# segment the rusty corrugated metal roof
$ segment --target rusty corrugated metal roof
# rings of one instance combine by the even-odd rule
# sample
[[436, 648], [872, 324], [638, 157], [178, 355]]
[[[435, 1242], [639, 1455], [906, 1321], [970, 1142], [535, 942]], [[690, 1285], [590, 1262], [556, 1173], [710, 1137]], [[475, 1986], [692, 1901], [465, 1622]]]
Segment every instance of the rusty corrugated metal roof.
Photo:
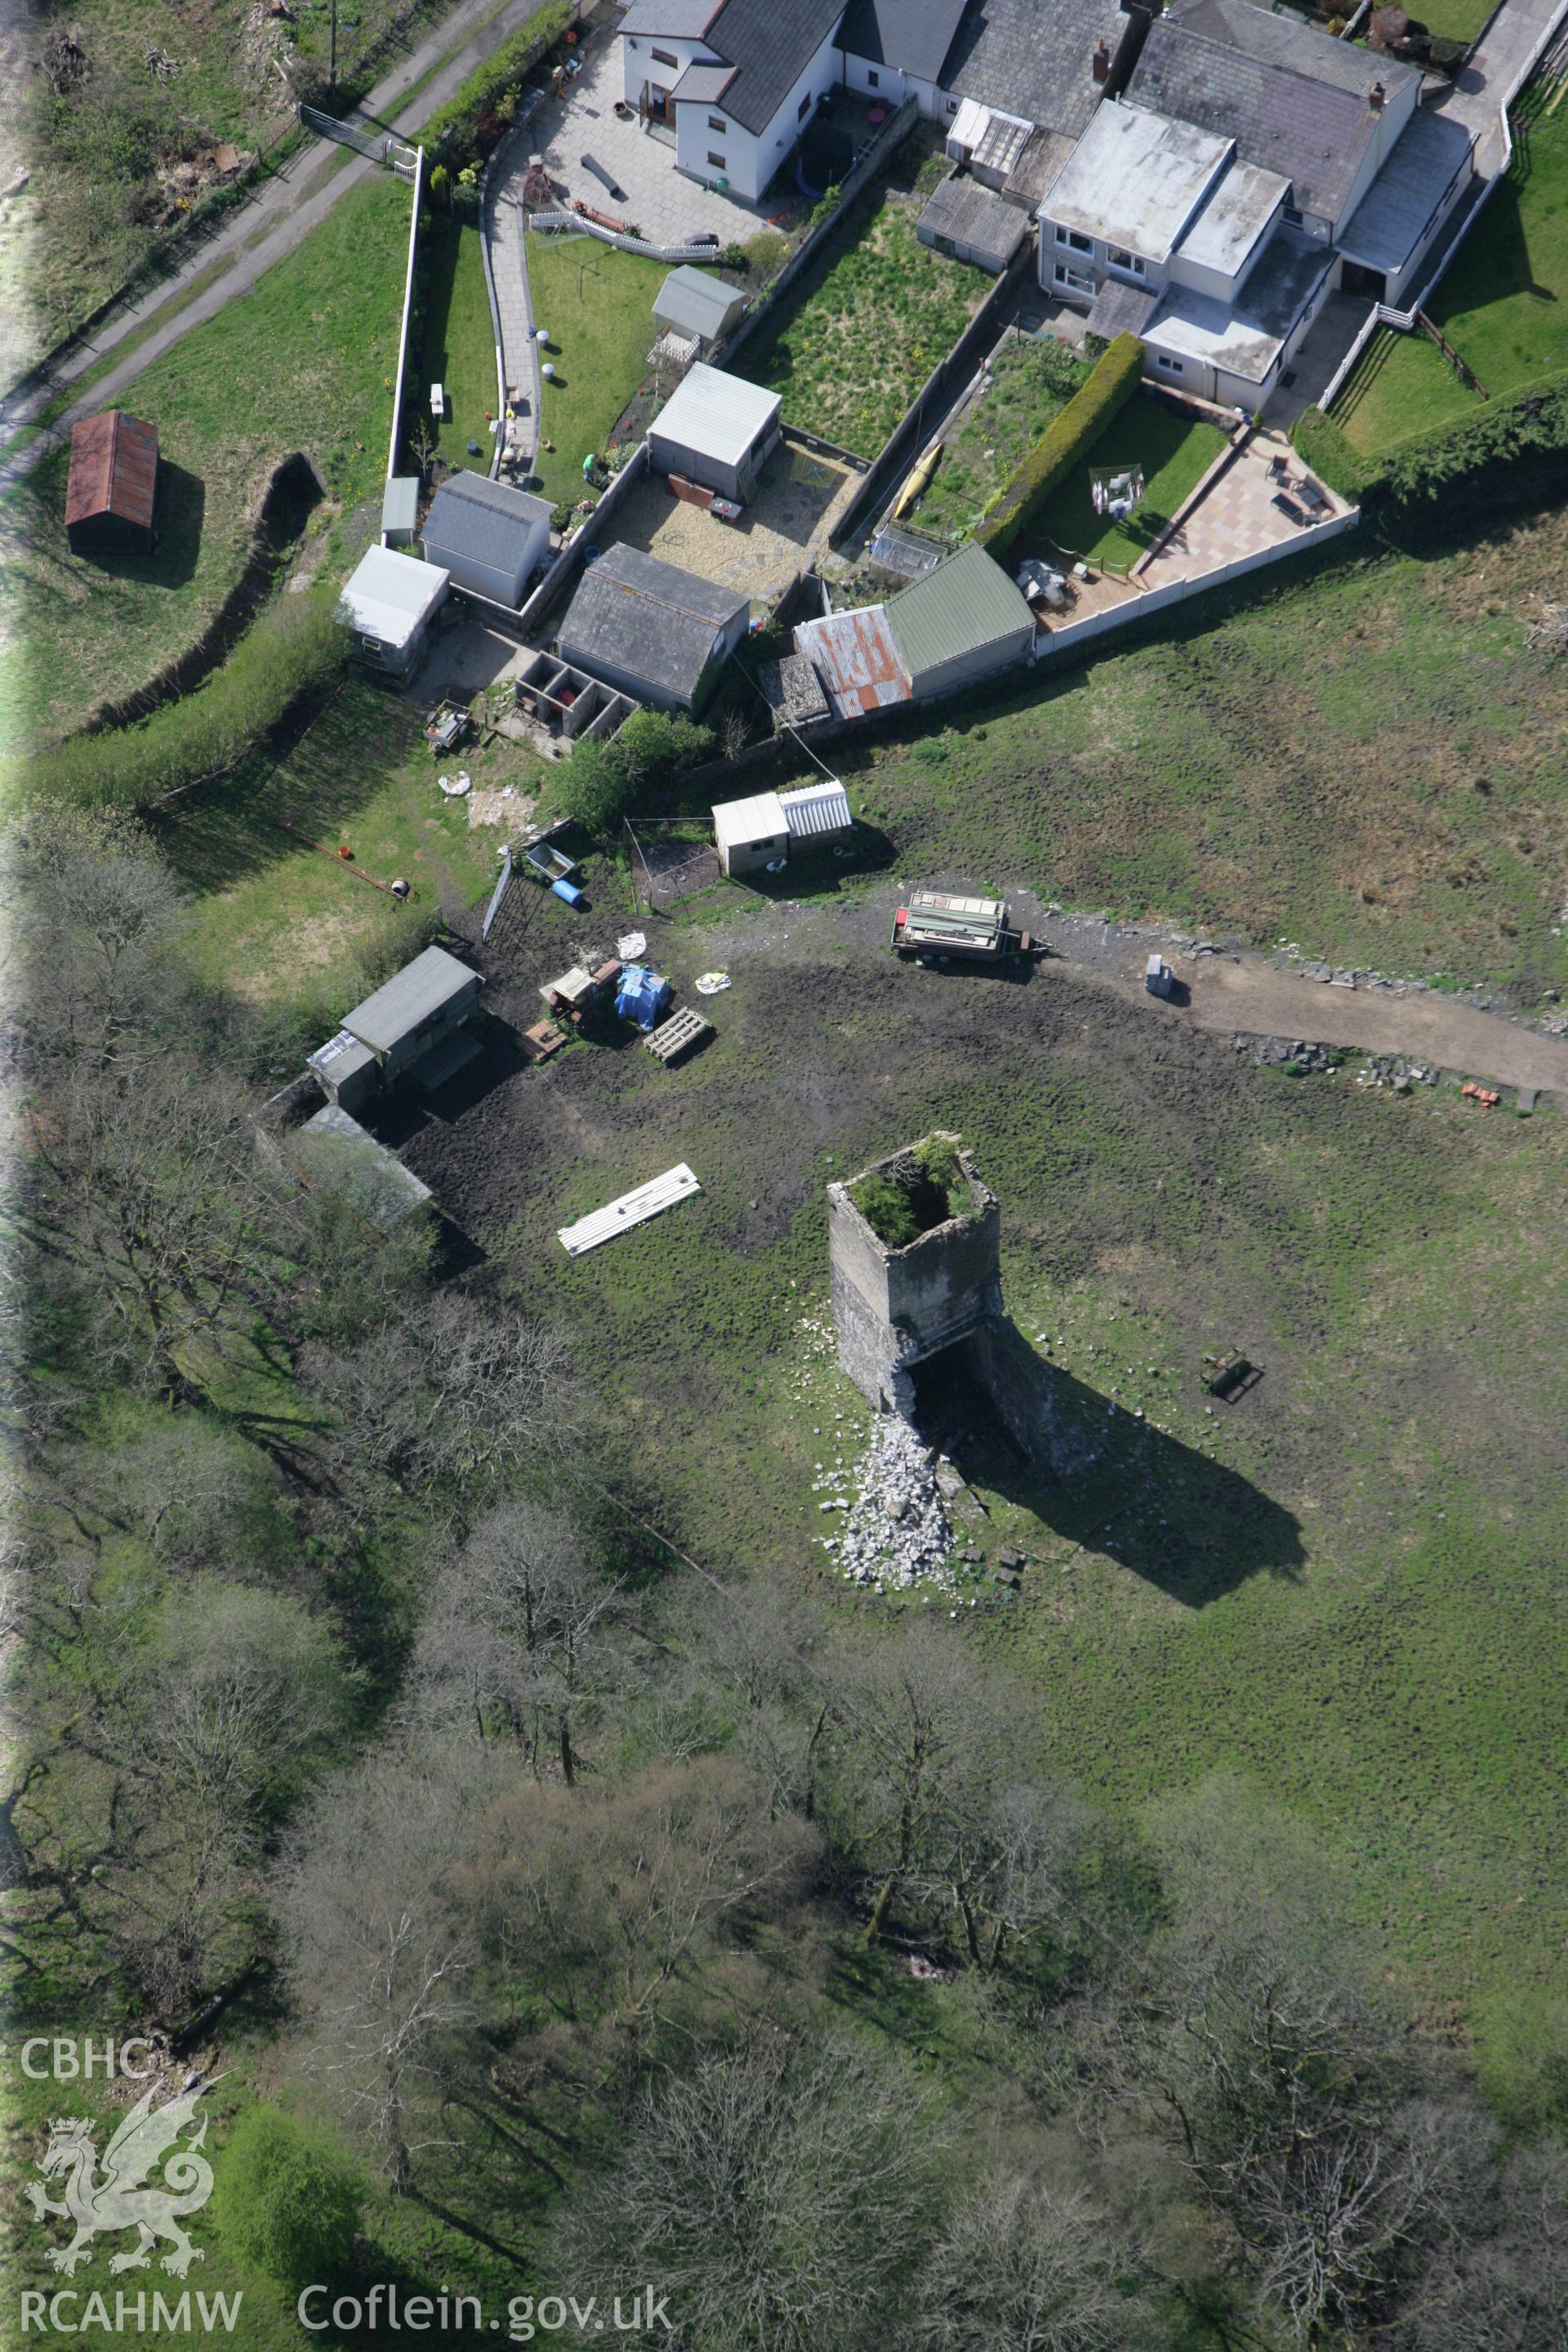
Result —
[[887, 620], [886, 609], [880, 605], [837, 614], [799, 625], [795, 631], [795, 649], [813, 662], [839, 716], [851, 718], [911, 699], [911, 683]]
[[73, 429], [68, 483], [66, 519], [68, 528], [105, 513], [151, 531], [153, 524], [159, 437], [153, 425], [122, 412], [108, 412], [79, 423]]

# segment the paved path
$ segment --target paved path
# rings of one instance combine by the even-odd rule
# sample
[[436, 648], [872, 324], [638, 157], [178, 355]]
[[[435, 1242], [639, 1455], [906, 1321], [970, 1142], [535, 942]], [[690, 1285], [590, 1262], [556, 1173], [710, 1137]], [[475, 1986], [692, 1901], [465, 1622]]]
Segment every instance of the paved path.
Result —
[[536, 143], [536, 122], [511, 135], [492, 170], [487, 190], [482, 226], [496, 299], [504, 383], [516, 419], [509, 445], [516, 454], [515, 478], [525, 482], [536, 470], [542, 384], [527, 265], [525, 216], [521, 195], [530, 154]]
[[[0, 406], [0, 426], [11, 431], [29, 420], [110, 351], [151, 320], [161, 320], [121, 362], [95, 382], [89, 394], [68, 407], [48, 430], [0, 467], [0, 488], [18, 478], [63, 439], [79, 418], [110, 404], [140, 373], [200, 323], [215, 316], [302, 241], [347, 191], [381, 166], [328, 140], [320, 140], [284, 166], [220, 234], [198, 245], [180, 269], [71, 351], [47, 383]], [[538, 0], [459, 0], [439, 27], [374, 89], [351, 119], [407, 133], [447, 101], [497, 46], [535, 12]], [[417, 98], [404, 107], [405, 94], [420, 82]]]
[[[1205, 573], [1298, 538], [1301, 527], [1273, 503], [1283, 487], [1269, 477], [1269, 463], [1281, 460], [1286, 468], [1285, 484], [1295, 485], [1305, 471], [1284, 436], [1263, 430], [1254, 436], [1214, 480], [1158, 551], [1142, 566], [1139, 576], [1146, 589], [1154, 590], [1179, 580], [1198, 581]], [[1350, 511], [1349, 503], [1320, 483], [1319, 489], [1335, 518]], [[1331, 516], [1323, 511], [1315, 520], [1325, 522]]]
[[1480, 177], [1490, 178], [1502, 169], [1507, 159], [1504, 112], [1506, 103], [1521, 73], [1537, 59], [1564, 15], [1564, 0], [1505, 0], [1484, 28], [1472, 56], [1448, 92], [1433, 100], [1434, 110], [1462, 124], [1477, 137], [1474, 166]]
[[1468, 1076], [1568, 1095], [1568, 1039], [1551, 1037], [1426, 990], [1400, 994], [1383, 989], [1352, 988], [1315, 982], [1251, 959], [1172, 956], [1173, 969], [1191, 992], [1187, 1005], [1160, 1002], [1142, 989], [1142, 959], [1130, 960], [1125, 974], [1150, 1012], [1166, 1020], [1210, 1030], [1291, 1038], [1396, 1055]]

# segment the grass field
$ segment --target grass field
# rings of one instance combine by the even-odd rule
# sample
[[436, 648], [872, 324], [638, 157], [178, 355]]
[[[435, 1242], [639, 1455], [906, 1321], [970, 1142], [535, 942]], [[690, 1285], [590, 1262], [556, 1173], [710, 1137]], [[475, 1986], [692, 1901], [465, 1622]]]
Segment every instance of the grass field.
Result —
[[[1318, 1824], [1352, 1868], [1363, 1909], [1426, 1993], [1465, 2008], [1500, 1984], [1560, 1979], [1568, 1915], [1568, 1803], [1552, 1758], [1563, 1727], [1556, 1583], [1568, 1523], [1561, 1428], [1568, 1391], [1568, 1273], [1553, 1235], [1568, 1165], [1568, 1127], [1481, 1115], [1452, 1090], [1402, 1099], [1357, 1088], [1352, 1073], [1298, 1081], [1161, 1021], [1059, 962], [1018, 983], [901, 967], [885, 950], [893, 885], [659, 935], [679, 995], [711, 964], [731, 972], [712, 1045], [670, 1085], [636, 1046], [588, 1045], [501, 1082], [452, 1125], [431, 1124], [407, 1156], [523, 1303], [572, 1330], [605, 1402], [596, 1473], [698, 1559], [727, 1575], [826, 1576], [815, 1468], [858, 1454], [867, 1410], [829, 1360], [823, 1185], [937, 1124], [963, 1133], [1003, 1205], [1005, 1297], [1052, 1402], [1054, 1485], [974, 1444], [959, 1452], [991, 1507], [981, 1551], [1013, 1543], [1029, 1558], [1023, 1604], [1006, 1607], [980, 1576], [972, 1635], [1037, 1677], [1058, 1761], [1091, 1798], [1120, 1811], [1228, 1767]], [[703, 1190], [668, 1216], [574, 1264], [560, 1252], [555, 1227], [680, 1159]], [[1242, 1406], [1211, 1410], [1197, 1376], [1204, 1350], [1242, 1344], [1265, 1373]], [[486, 994], [517, 1019], [560, 948], [556, 929], [531, 938]]]
[[0, 728], [14, 749], [70, 730], [101, 700], [127, 696], [191, 645], [236, 584], [246, 561], [250, 525], [273, 465], [298, 448], [309, 452], [343, 508], [377, 490], [384, 473], [407, 239], [409, 189], [388, 175], [354, 189], [300, 248], [146, 370], [134, 384], [133, 411], [157, 425], [161, 442], [160, 544], [152, 558], [75, 558], [64, 543], [63, 517], [68, 451], [54, 452], [0, 501], [0, 553], [8, 581], [0, 693]]
[[[335, 1018], [357, 994], [365, 954], [403, 923], [410, 929], [436, 910], [453, 916], [485, 895], [494, 884], [499, 828], [469, 824], [467, 802], [443, 800], [436, 782], [439, 763], [422, 740], [412, 708], [362, 676], [353, 675], [325, 710], [279, 761], [259, 757], [229, 777], [190, 794], [166, 810], [156, 828], [161, 845], [197, 897], [192, 961], [198, 977], [286, 1020], [310, 1024]], [[517, 746], [500, 740], [488, 750], [465, 749], [460, 760], [481, 792], [510, 784], [530, 796], [537, 787], [541, 766]], [[414, 895], [402, 909], [364, 878], [410, 880]], [[335, 855], [342, 845], [353, 850], [352, 869]]]
[[[439, 216], [422, 235], [421, 269], [427, 270], [424, 332], [414, 392], [418, 415], [428, 422], [436, 455], [452, 467], [489, 467], [493, 444], [486, 419], [496, 415], [498, 395], [495, 342], [483, 268], [481, 237], [478, 226]], [[428, 415], [429, 385], [442, 382], [447, 394], [446, 415], [438, 426]], [[468, 454], [470, 440], [479, 446], [479, 458]]]
[[845, 243], [836, 247], [823, 274], [808, 271], [804, 295], [785, 294], [776, 323], [763, 327], [738, 360], [738, 372], [782, 394], [784, 420], [864, 456], [876, 457], [927, 376], [952, 346], [990, 288], [982, 273], [938, 255], [916, 238], [914, 206], [889, 199], [857, 213]]
[[847, 743], [835, 755], [855, 806], [894, 839], [900, 871], [1021, 880], [1071, 905], [1153, 914], [1267, 943], [1283, 936], [1337, 963], [1503, 982], [1531, 1004], [1547, 985], [1568, 991], [1568, 795], [1561, 749], [1568, 721], [1568, 667], [1528, 653], [1524, 635], [1544, 602], [1561, 599], [1568, 517], [1554, 511], [1455, 546], [1399, 551], [1363, 530], [1350, 558], [1279, 577], [1271, 591], [1208, 598], [1154, 641], [1052, 676], [999, 681], [921, 741]]
[[[1507, 177], [1490, 196], [1426, 308], [1434, 321], [1492, 396], [1568, 366], [1568, 105], [1545, 113], [1554, 85], [1541, 85]], [[1369, 453], [1475, 413], [1480, 403], [1447, 365], [1433, 344], [1419, 333], [1376, 338], [1331, 411], [1355, 446]]]
[[1007, 341], [993, 362], [993, 384], [968, 412], [958, 431], [945, 446], [936, 476], [910, 518], [919, 527], [958, 542], [970, 534], [990, 498], [998, 490], [1071, 394], [1051, 387], [1066, 379], [1050, 372], [1061, 362], [1034, 338]]
[[[1214, 425], [1184, 416], [1147, 395], [1136, 393], [1048, 501], [1031, 528], [1045, 532], [1060, 549], [1101, 563], [1130, 564], [1152, 544], [1226, 446], [1225, 436]], [[1145, 476], [1145, 499], [1137, 515], [1122, 524], [1096, 514], [1090, 493], [1089, 467], [1124, 467], [1141, 465]]]
[[584, 237], [541, 236], [528, 238], [527, 262], [534, 318], [551, 336], [547, 355], [556, 369], [555, 382], [543, 384], [542, 427], [555, 448], [541, 452], [537, 465], [542, 493], [557, 503], [582, 495], [584, 457], [605, 449], [618, 418], [647, 377], [646, 358], [658, 334], [651, 306], [668, 271], [666, 265]]

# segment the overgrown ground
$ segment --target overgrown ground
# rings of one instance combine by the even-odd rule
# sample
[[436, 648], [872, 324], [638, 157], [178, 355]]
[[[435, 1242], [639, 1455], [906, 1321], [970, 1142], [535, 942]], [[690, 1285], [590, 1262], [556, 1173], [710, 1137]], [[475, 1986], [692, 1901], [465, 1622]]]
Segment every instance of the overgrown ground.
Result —
[[[965, 1457], [992, 1508], [981, 1549], [1016, 1542], [1031, 1560], [1022, 1605], [1004, 1607], [986, 1575], [974, 1587], [984, 1637], [1038, 1676], [1059, 1760], [1100, 1801], [1126, 1807], [1227, 1765], [1318, 1823], [1350, 1862], [1365, 1907], [1427, 1992], [1467, 2007], [1560, 1970], [1568, 1913], [1554, 1585], [1563, 1541], [1564, 1267], [1552, 1235], [1568, 1166], [1568, 1132], [1555, 1117], [1489, 1120], [1451, 1092], [1405, 1099], [1255, 1068], [1222, 1039], [1169, 1027], [1105, 984], [1048, 963], [1026, 981], [921, 972], [886, 953], [891, 885], [845, 904], [821, 903], [660, 929], [656, 952], [688, 997], [697, 971], [722, 964], [734, 984], [712, 1007], [717, 1040], [681, 1071], [661, 1071], [630, 1037], [575, 1045], [543, 1069], [494, 1063], [462, 1100], [423, 1120], [405, 1154], [519, 1298], [574, 1330], [605, 1404], [601, 1474], [686, 1549], [728, 1573], [825, 1573], [814, 1465], [855, 1456], [865, 1412], [826, 1355], [825, 1182], [936, 1124], [963, 1132], [1005, 1206], [1005, 1286], [1013, 1319], [1053, 1398], [1058, 1485], [981, 1450]], [[700, 1197], [574, 1264], [555, 1228], [682, 1159], [700, 1177]], [[491, 1009], [521, 1024], [574, 927], [539, 898], [489, 958]], [[1266, 1371], [1242, 1405], [1210, 1411], [1197, 1375], [1205, 1349], [1241, 1344]], [[598, 934], [620, 921], [607, 875], [594, 875]]]
[[[909, 518], [920, 528], [958, 543], [971, 533], [989, 500], [1002, 487], [1070, 396], [1070, 391], [1052, 388], [1066, 382], [1059, 347], [1048, 348], [1037, 338], [1016, 337], [1005, 342], [992, 362], [993, 384], [968, 411], [955, 435], [945, 444], [937, 473]], [[1087, 378], [1088, 367], [1079, 369], [1079, 382]]]
[[[84, 5], [52, 13], [52, 21], [68, 28], [83, 56], [80, 72], [54, 89], [46, 76], [29, 70], [12, 90], [33, 175], [26, 190], [8, 203], [0, 264], [26, 243], [32, 347], [6, 347], [16, 366], [68, 331], [135, 272], [155, 240], [176, 236], [184, 211], [207, 184], [191, 165], [216, 140], [232, 140], [246, 156], [269, 153], [294, 129], [296, 96], [276, 60], [293, 50], [299, 88], [327, 68], [332, 0], [292, 0], [285, 19], [247, 0], [84, 0]], [[340, 85], [346, 96], [361, 86], [361, 60], [384, 60], [437, 19], [450, 0], [341, 0], [337, 12]], [[41, 54], [49, 19], [30, 38], [31, 53]], [[149, 65], [150, 51], [166, 60], [163, 79]]]
[[[285, 1045], [330, 1028], [363, 990], [367, 971], [403, 939], [423, 945], [422, 925], [439, 916], [456, 919], [493, 887], [501, 828], [469, 823], [468, 802], [442, 798], [436, 781], [441, 767], [465, 766], [480, 793], [510, 785], [531, 796], [540, 775], [540, 761], [502, 738], [482, 751], [471, 745], [456, 761], [437, 761], [422, 738], [415, 708], [356, 673], [280, 758], [261, 753], [231, 776], [170, 804], [155, 828], [163, 852], [199, 897], [190, 955], [197, 977], [268, 1014]], [[413, 885], [411, 898], [401, 907], [369, 884], [402, 877]], [[341, 845], [353, 851], [352, 867], [336, 855]]]
[[542, 450], [536, 465], [542, 494], [558, 503], [582, 496], [584, 457], [605, 450], [621, 413], [647, 378], [646, 358], [658, 333], [651, 304], [668, 271], [666, 265], [580, 236], [539, 235], [528, 238], [527, 261], [534, 318], [551, 337], [546, 357], [555, 365], [555, 381], [542, 384], [542, 430], [554, 447]]
[[919, 242], [914, 227], [919, 207], [912, 198], [890, 194], [858, 210], [842, 242], [779, 303], [777, 320], [762, 327], [737, 360], [737, 372], [782, 394], [784, 421], [867, 457], [876, 457], [928, 375], [953, 344], [991, 286], [981, 272], [941, 256]]
[[1338, 963], [1503, 982], [1529, 1004], [1548, 986], [1568, 991], [1568, 798], [1562, 750], [1568, 734], [1568, 667], [1526, 650], [1528, 626], [1562, 592], [1568, 515], [1524, 516], [1470, 541], [1392, 541], [1387, 525], [1366, 526], [1327, 562], [1281, 569], [1265, 593], [1222, 593], [1160, 623], [1157, 639], [1054, 673], [1043, 668], [994, 684], [916, 737], [849, 740], [834, 750], [854, 808], [891, 836], [903, 876], [951, 872], [1029, 882], [1048, 898], [1197, 924], [1260, 942], [1286, 937]]
[[[1127, 566], [1152, 544], [1226, 446], [1226, 437], [1216, 426], [1178, 412], [1151, 395], [1135, 394], [1045, 505], [1037, 524], [1060, 549], [1099, 562]], [[1142, 467], [1146, 495], [1134, 516], [1122, 522], [1097, 514], [1092, 504], [1090, 468]]]
[[55, 451], [0, 500], [0, 560], [6, 569], [5, 641], [0, 676], [0, 728], [13, 750], [72, 730], [102, 700], [128, 696], [191, 645], [236, 584], [245, 563], [252, 523], [273, 465], [296, 449], [309, 452], [343, 509], [376, 492], [384, 476], [406, 252], [409, 188], [388, 175], [353, 189], [305, 243], [212, 320], [195, 330], [137, 379], [132, 406], [160, 431], [159, 548], [151, 558], [76, 558], [65, 544], [63, 522], [68, 449]]
[[[1435, 323], [1492, 396], [1568, 367], [1568, 322], [1563, 298], [1568, 289], [1568, 103], [1557, 103], [1565, 84], [1542, 82], [1531, 92], [1516, 123], [1517, 148], [1509, 174], [1493, 192], [1426, 308]], [[1371, 453], [1473, 413], [1480, 404], [1423, 334], [1376, 336], [1331, 412], [1356, 447]]]
[[[493, 445], [487, 418], [495, 416], [498, 398], [495, 340], [483, 268], [481, 236], [478, 225], [436, 216], [422, 233], [420, 267], [424, 277], [424, 331], [410, 397], [415, 404], [409, 425], [417, 438], [422, 423], [427, 427], [433, 453], [453, 467], [489, 467]], [[447, 394], [445, 415], [437, 425], [428, 407], [429, 386], [439, 381]], [[478, 445], [479, 457], [469, 456], [469, 442]]]

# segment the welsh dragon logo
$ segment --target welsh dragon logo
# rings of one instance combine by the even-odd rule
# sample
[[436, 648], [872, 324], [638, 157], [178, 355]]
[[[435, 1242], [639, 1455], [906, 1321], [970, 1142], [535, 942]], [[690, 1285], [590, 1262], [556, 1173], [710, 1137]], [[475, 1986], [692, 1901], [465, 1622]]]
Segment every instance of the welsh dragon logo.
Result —
[[[146, 2266], [157, 2239], [170, 2240], [174, 2250], [162, 2259], [163, 2270], [183, 2278], [193, 2262], [205, 2259], [181, 2226], [181, 2218], [202, 2209], [213, 2189], [213, 2172], [201, 2149], [205, 2137], [206, 2117], [185, 2144], [176, 2146], [206, 2084], [199, 2084], [154, 2107], [157, 2085], [151, 2087], [113, 2133], [100, 2165], [92, 2120], [61, 2116], [51, 2121], [49, 2141], [37, 2168], [47, 2181], [65, 2175], [63, 2199], [52, 2201], [38, 2182], [27, 2183], [26, 2191], [40, 2221], [50, 2215], [74, 2222], [76, 2234], [68, 2245], [49, 2249], [47, 2262], [68, 2276], [91, 2259], [94, 2237], [134, 2228], [139, 2233], [137, 2246], [110, 2257], [110, 2273]], [[163, 2187], [144, 2185], [162, 2161]]]

